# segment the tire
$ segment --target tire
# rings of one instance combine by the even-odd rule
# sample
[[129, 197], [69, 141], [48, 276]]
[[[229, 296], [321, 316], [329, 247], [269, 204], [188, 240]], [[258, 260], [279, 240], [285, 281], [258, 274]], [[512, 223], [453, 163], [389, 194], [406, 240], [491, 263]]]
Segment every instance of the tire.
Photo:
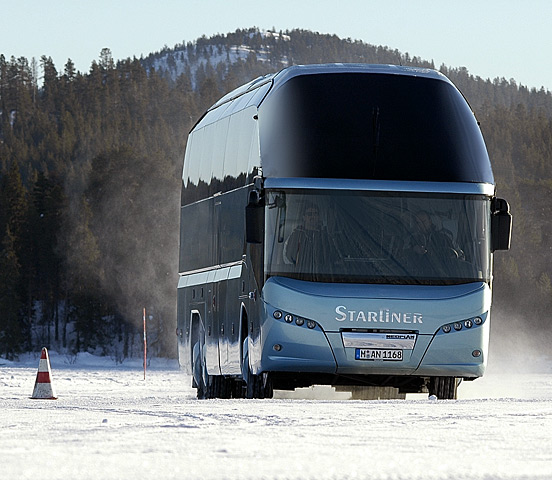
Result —
[[206, 399], [217, 398], [221, 389], [220, 380], [216, 377], [208, 375], [205, 357], [205, 331], [202, 325], [199, 326], [198, 338], [192, 350], [192, 368], [193, 376], [192, 387], [196, 387], [197, 397], [199, 399]]
[[262, 373], [262, 385], [263, 393], [262, 391], [263, 398], [268, 399], [269, 399], [273, 398], [273, 384], [271, 375], [267, 372]]
[[433, 395], [440, 399], [457, 399], [457, 387], [458, 383], [456, 377], [431, 377], [429, 385], [429, 396]]
[[270, 376], [267, 372], [264, 372], [260, 375], [256, 375], [250, 374], [246, 389], [246, 398], [255, 399], [268, 399], [273, 397], [273, 389], [272, 382]]
[[236, 399], [241, 398], [246, 398], [246, 386], [245, 382], [241, 379], [233, 379], [233, 381], [231, 385], [231, 397]]
[[192, 387], [196, 387], [197, 399], [204, 399], [209, 398], [209, 377], [206, 378], [206, 370], [203, 355], [203, 349], [199, 341], [195, 343], [193, 348], [192, 363], [192, 370], [193, 376]]
[[227, 378], [223, 376], [213, 376], [213, 381], [217, 383], [217, 392], [212, 394], [215, 395], [211, 398], [216, 398], [227, 399], [231, 398], [232, 394], [233, 378]]
[[259, 398], [263, 398], [261, 384], [260, 380], [258, 375], [252, 374], [248, 368], [249, 372], [248, 377], [246, 381], [246, 398], [251, 399]]
[[256, 399], [273, 398], [273, 388], [271, 379], [269, 374], [266, 371], [259, 375], [252, 374], [249, 363], [248, 342], [248, 338], [246, 338], [243, 344], [243, 355], [242, 372], [244, 380], [246, 384], [245, 391], [245, 398], [252, 399]]
[[[193, 374], [192, 381], [192, 387], [196, 389], [198, 399], [211, 399], [215, 398], [228, 399], [234, 396], [235, 382], [233, 378], [227, 378], [221, 375], [208, 375], [205, 360], [204, 344], [200, 344], [202, 338], [194, 345], [192, 357], [192, 370]], [[240, 391], [242, 382], [240, 380]]]

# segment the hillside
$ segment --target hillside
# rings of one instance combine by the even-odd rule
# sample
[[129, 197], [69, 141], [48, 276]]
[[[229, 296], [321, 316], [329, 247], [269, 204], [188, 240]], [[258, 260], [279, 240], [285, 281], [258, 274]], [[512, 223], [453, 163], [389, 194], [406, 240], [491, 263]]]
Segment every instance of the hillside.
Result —
[[486, 104], [510, 107], [521, 103], [530, 108], [538, 108], [552, 117], [552, 97], [550, 91], [531, 89], [517, 83], [514, 79], [486, 79], [473, 75], [464, 67], [435, 66], [433, 62], [385, 47], [371, 45], [358, 41], [301, 30], [281, 32], [261, 31], [253, 28], [224, 35], [217, 35], [208, 39], [203, 37], [195, 42], [164, 49], [141, 60], [142, 64], [147, 71], [153, 69], [162, 76], [174, 83], [182, 73], [190, 77], [194, 86], [198, 85], [206, 72], [224, 76], [236, 68], [243, 70], [244, 78], [236, 79], [238, 84], [244, 83], [255, 76], [275, 72], [289, 65], [313, 63], [365, 63], [410, 65], [438, 69], [453, 81], [468, 99], [475, 111]]
[[[433, 63], [392, 49], [308, 31], [262, 32], [252, 28], [165, 49], [141, 59], [114, 60], [106, 48], [87, 73], [76, 72], [70, 59], [60, 71], [47, 56], [39, 60], [44, 84], [39, 89], [36, 69], [28, 59], [0, 57], [0, 266], [0, 308], [4, 315], [0, 328], [0, 354], [9, 357], [45, 345], [64, 352], [90, 351], [123, 359], [138, 352], [142, 308], [146, 306], [152, 317], [150, 330], [156, 334], [155, 354], [174, 355], [175, 288], [177, 280], [178, 222], [180, 175], [187, 132], [207, 108], [228, 91], [249, 80], [293, 64], [332, 62], [390, 63], [434, 68]], [[476, 113], [486, 140], [495, 173], [499, 194], [510, 201], [514, 217], [513, 250], [495, 255], [495, 311], [506, 325], [550, 329], [544, 315], [552, 305], [552, 265], [548, 200], [552, 198], [552, 95], [549, 91], [528, 89], [511, 79], [481, 79], [461, 67], [438, 67], [461, 89]]]

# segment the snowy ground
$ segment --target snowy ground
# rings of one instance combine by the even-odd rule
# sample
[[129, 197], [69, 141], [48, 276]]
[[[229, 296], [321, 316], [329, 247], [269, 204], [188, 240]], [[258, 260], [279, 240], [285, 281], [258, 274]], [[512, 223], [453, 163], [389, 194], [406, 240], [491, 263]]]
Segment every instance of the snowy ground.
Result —
[[30, 400], [40, 357], [28, 358], [19, 363], [10, 363], [0, 359], [0, 478], [4, 479], [258, 479], [526, 479], [552, 479], [552, 365], [548, 360], [538, 361], [532, 373], [521, 372], [501, 373], [493, 368], [480, 380], [461, 384], [457, 401], [431, 401], [420, 395], [394, 401], [351, 401], [339, 396], [323, 400], [308, 399], [313, 390], [300, 392], [301, 399], [245, 400], [196, 400], [189, 378], [178, 371], [175, 363], [158, 361], [148, 370], [145, 382], [140, 362], [115, 366], [111, 361], [82, 356], [72, 365], [70, 359], [50, 352], [54, 388], [59, 400]]

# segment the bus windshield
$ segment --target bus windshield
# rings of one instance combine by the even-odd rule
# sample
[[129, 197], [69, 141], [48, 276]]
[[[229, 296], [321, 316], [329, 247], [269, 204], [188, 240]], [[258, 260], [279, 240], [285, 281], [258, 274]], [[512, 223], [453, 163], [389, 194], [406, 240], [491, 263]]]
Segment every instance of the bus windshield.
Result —
[[490, 281], [490, 254], [489, 241], [490, 199], [482, 195], [437, 194], [390, 192], [287, 190], [267, 191], [265, 230], [265, 276], [283, 276], [307, 281], [420, 285], [447, 285]]

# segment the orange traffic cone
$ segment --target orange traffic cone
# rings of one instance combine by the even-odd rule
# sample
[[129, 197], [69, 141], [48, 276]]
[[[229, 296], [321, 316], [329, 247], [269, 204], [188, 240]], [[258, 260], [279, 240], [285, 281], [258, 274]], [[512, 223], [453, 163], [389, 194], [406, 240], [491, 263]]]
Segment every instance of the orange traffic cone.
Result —
[[31, 399], [57, 399], [53, 391], [51, 380], [51, 369], [47, 350], [44, 346], [42, 350], [38, 371], [32, 396]]

